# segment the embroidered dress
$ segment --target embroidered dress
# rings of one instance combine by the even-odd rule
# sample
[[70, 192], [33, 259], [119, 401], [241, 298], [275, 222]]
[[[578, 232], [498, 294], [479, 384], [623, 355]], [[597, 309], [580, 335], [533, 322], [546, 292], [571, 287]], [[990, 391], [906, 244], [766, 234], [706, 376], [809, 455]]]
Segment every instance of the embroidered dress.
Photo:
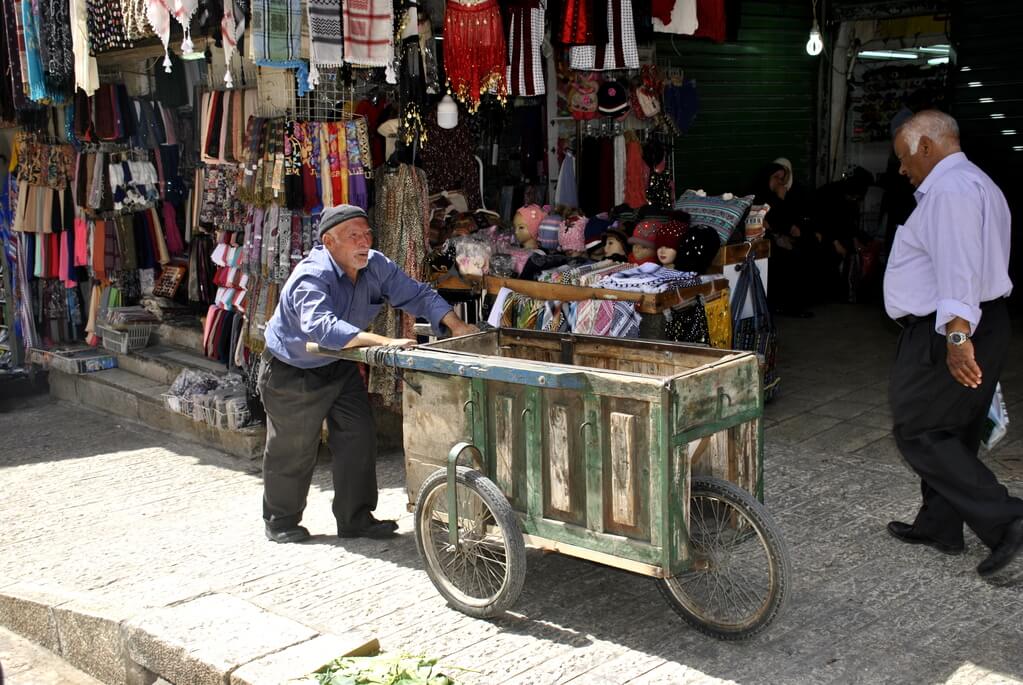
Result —
[[544, 80], [543, 61], [541, 50], [544, 34], [545, 9], [537, 0], [523, 0], [510, 8], [510, 21], [508, 43], [508, 64], [506, 75], [509, 95], [526, 97], [540, 95], [546, 93]]
[[451, 91], [474, 114], [478, 108], [482, 94], [494, 90], [502, 103], [507, 95], [506, 72], [505, 64], [507, 52], [500, 10], [496, 0], [486, 0], [473, 4], [457, 2], [449, 0], [445, 18], [444, 47], [444, 63]]
[[640, 66], [634, 26], [632, 0], [607, 0], [607, 14], [609, 41], [596, 45], [572, 46], [570, 56], [571, 68], [579, 70], [611, 70], [636, 69]]

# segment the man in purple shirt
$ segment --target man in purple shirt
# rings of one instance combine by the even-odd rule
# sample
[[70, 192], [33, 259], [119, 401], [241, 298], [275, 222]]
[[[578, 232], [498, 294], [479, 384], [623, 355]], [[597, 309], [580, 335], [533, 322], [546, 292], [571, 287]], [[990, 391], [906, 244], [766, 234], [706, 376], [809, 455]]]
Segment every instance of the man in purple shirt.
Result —
[[895, 439], [903, 456], [921, 478], [922, 505], [913, 523], [889, 522], [888, 531], [902, 542], [928, 545], [951, 555], [964, 551], [963, 524], [967, 524], [992, 551], [977, 567], [978, 574], [988, 576], [1010, 563], [1023, 546], [1023, 500], [1011, 496], [978, 455], [984, 421], [1008, 352], [1010, 327], [1006, 299], [1013, 287], [1008, 275], [1011, 218], [1004, 196], [992, 180], [960, 151], [958, 126], [952, 117], [934, 110], [924, 110], [899, 127], [893, 145], [901, 171], [916, 188], [917, 207], [896, 233], [883, 284], [887, 314], [903, 325], [889, 387]]
[[267, 416], [267, 438], [264, 454], [264, 485], [263, 514], [267, 539], [283, 544], [309, 539], [309, 531], [300, 525], [313, 473], [323, 421], [328, 420], [328, 445], [332, 455], [334, 496], [333, 507], [339, 537], [390, 537], [398, 530], [395, 521], [378, 521], [372, 514], [377, 502], [375, 426], [367, 390], [356, 363], [308, 353], [304, 345], [310, 341], [330, 349], [383, 345], [412, 346], [415, 340], [388, 338], [365, 331], [385, 302], [414, 315], [428, 318], [436, 331], [445, 325], [455, 336], [477, 331], [459, 319], [450, 306], [431, 287], [413, 280], [383, 254], [372, 249], [373, 237], [365, 211], [353, 205], [341, 205], [324, 210], [318, 228], [320, 243], [296, 267], [282, 289], [277, 307], [266, 328], [264, 362], [258, 385]]

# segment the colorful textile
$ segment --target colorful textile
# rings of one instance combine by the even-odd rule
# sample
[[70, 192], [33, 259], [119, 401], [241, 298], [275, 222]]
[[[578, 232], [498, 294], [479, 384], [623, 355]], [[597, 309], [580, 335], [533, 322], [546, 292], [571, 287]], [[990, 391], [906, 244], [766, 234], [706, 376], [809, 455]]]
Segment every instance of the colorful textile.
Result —
[[255, 0], [252, 4], [252, 39], [256, 65], [266, 62], [284, 62], [299, 59], [302, 16], [301, 6], [299, 0]]
[[662, 267], [655, 263], [646, 263], [637, 267], [615, 273], [602, 279], [599, 283], [598, 287], [615, 290], [621, 290], [654, 294], [692, 286], [700, 284], [699, 275], [691, 272], [682, 272]]
[[712, 227], [717, 231], [722, 245], [726, 243], [741, 221], [743, 216], [752, 204], [754, 199], [753, 195], [738, 197], [728, 195], [718, 196], [712, 196], [700, 195], [697, 191], [687, 190], [678, 198], [674, 208], [690, 214], [690, 224], [694, 226], [703, 225]]

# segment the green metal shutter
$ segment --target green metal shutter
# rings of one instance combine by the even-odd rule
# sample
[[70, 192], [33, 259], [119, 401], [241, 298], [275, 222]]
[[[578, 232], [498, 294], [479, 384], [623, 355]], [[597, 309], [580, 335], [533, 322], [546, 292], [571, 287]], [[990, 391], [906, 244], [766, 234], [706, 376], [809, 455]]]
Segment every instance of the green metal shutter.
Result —
[[819, 57], [811, 57], [804, 51], [812, 21], [810, 0], [746, 0], [741, 3], [741, 18], [737, 43], [714, 44], [708, 40], [658, 34], [656, 47], [657, 61], [683, 68], [685, 79], [695, 79], [700, 105], [696, 120], [688, 133], [675, 140], [676, 188], [679, 193], [687, 187], [702, 188], [711, 194], [745, 192], [759, 167], [781, 155], [791, 160], [797, 180], [809, 184], [812, 178], [813, 142], [816, 124], [816, 88]]

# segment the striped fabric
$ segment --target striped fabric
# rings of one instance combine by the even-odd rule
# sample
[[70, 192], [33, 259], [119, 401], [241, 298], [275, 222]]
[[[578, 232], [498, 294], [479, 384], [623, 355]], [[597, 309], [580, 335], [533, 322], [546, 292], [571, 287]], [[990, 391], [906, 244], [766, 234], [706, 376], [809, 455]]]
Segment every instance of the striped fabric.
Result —
[[545, 86], [541, 48], [544, 36], [544, 22], [545, 12], [542, 7], [533, 8], [522, 6], [511, 7], [508, 47], [509, 59], [506, 76], [510, 96], [533, 96], [545, 94]]
[[300, 40], [302, 24], [302, 10], [300, 0], [254, 0], [251, 10], [252, 37], [256, 63], [267, 62], [286, 62], [300, 59]]
[[693, 190], [686, 190], [678, 199], [675, 205], [675, 209], [687, 212], [691, 216], [690, 226], [706, 225], [712, 228], [717, 232], [722, 244], [726, 243], [754, 201], [754, 195], [727, 198], [715, 196], [702, 196]]
[[572, 46], [570, 56], [571, 68], [579, 70], [595, 70], [600, 71], [630, 69], [640, 68], [633, 16], [632, 0], [608, 0], [607, 5], [609, 42], [605, 45], [594, 46], [590, 45]]
[[385, 67], [390, 65], [393, 55], [393, 8], [391, 0], [347, 0], [343, 5], [344, 60], [349, 63], [365, 66]]

